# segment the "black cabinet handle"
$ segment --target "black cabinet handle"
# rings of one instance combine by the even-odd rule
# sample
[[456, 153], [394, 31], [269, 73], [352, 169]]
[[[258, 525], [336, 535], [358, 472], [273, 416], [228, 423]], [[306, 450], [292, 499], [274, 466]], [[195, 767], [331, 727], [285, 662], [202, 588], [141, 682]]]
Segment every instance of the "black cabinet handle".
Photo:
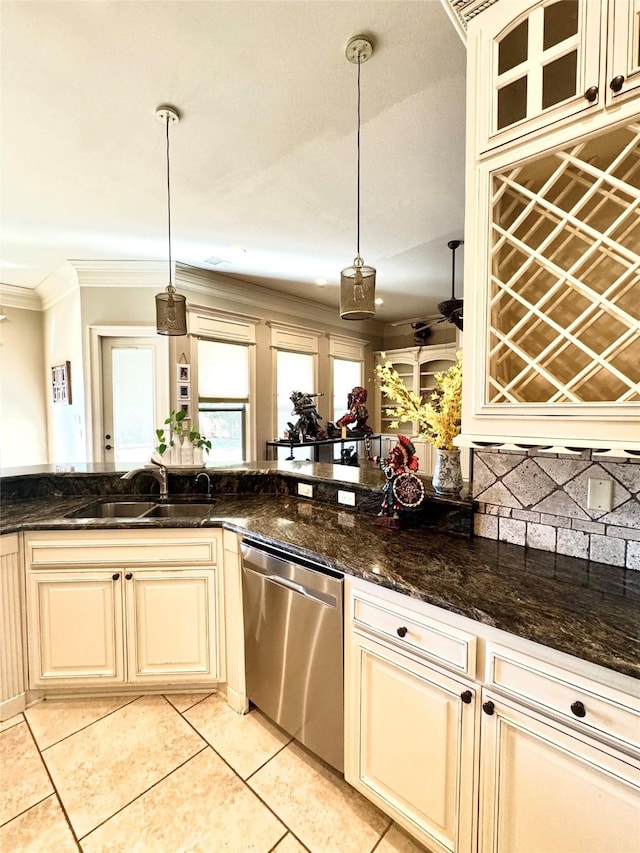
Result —
[[471, 691], [469, 690], [465, 690], [467, 691], [462, 692], [460, 696], [461, 700], [464, 704], [470, 704], [472, 701], [473, 695]]
[[495, 711], [495, 704], [491, 701], [486, 701], [482, 706], [483, 711], [488, 715], [493, 715]]
[[131, 572], [125, 574], [125, 579], [127, 580], [131, 580], [133, 576]]
[[581, 701], [577, 700], [578, 701], [573, 702], [570, 707], [573, 714], [577, 717], [582, 718], [586, 716], [586, 710], [585, 706]]
[[598, 94], [598, 86], [590, 86], [584, 93], [584, 97], [588, 102], [592, 103], [597, 100]]
[[112, 580], [115, 581], [119, 580], [121, 574], [117, 573], [112, 575]]
[[400, 626], [402, 627], [398, 627], [396, 632], [397, 634], [400, 638], [404, 638], [406, 636], [408, 629], [404, 626]]
[[621, 90], [625, 80], [625, 77], [621, 75], [618, 75], [611, 80], [609, 86], [612, 91], [616, 93]]

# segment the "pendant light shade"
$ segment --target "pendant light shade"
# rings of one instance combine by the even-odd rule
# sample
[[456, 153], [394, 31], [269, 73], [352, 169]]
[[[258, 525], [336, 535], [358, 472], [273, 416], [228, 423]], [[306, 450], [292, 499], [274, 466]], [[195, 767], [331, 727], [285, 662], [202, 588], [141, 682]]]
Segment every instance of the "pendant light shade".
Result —
[[156, 295], [155, 299], [156, 311], [156, 326], [158, 334], [173, 336], [183, 336], [187, 334], [186, 310], [186, 298], [176, 292], [172, 279], [171, 215], [170, 170], [169, 143], [169, 126], [179, 122], [179, 113], [172, 107], [164, 105], [156, 108], [156, 117], [165, 125], [166, 131], [167, 198], [168, 230], [169, 282], [165, 291]]
[[348, 61], [358, 65], [357, 86], [357, 247], [353, 265], [341, 270], [340, 299], [340, 319], [351, 320], [363, 320], [375, 317], [375, 292], [376, 270], [372, 267], [365, 264], [360, 252], [360, 87], [360, 66], [371, 57], [374, 48], [369, 40], [362, 36], [355, 36], [349, 40], [345, 52]]

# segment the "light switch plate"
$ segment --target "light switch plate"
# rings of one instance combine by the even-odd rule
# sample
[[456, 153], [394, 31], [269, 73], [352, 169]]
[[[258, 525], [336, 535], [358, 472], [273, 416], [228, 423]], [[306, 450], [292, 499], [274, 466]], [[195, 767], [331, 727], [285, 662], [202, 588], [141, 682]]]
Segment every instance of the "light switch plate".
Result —
[[337, 490], [337, 502], [341, 504], [354, 507], [355, 505], [355, 492], [344, 490]]
[[606, 510], [611, 510], [612, 506], [613, 488], [613, 481], [609, 479], [588, 478], [587, 509]]
[[311, 484], [301, 483], [297, 483], [297, 492], [299, 496], [311, 498], [313, 497], [313, 487]]

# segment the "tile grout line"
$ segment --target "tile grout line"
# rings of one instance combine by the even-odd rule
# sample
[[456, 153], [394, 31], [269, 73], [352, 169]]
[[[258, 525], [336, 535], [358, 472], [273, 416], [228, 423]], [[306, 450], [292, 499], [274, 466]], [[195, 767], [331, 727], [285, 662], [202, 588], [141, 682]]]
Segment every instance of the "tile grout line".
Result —
[[[139, 700], [143, 696], [137, 696], [132, 698], [127, 702], [115, 709], [106, 713], [102, 716], [82, 726], [76, 730], [41, 749], [37, 743], [38, 748], [42, 754], [49, 749], [65, 741], [79, 733], [88, 729], [92, 726]], [[42, 703], [36, 703], [39, 705], [47, 701], [46, 699], [42, 699]], [[36, 707], [35, 705], [30, 707]]]
[[[256, 798], [286, 829], [307, 852], [310, 853], [309, 849], [300, 839], [296, 834], [272, 808], [260, 796], [248, 783], [248, 779], [252, 777], [257, 771], [253, 771], [245, 780], [237, 771], [194, 726], [184, 715], [184, 713], [179, 711], [172, 705], [176, 712], [200, 737], [204, 739], [208, 746], [232, 772], [240, 781]], [[261, 769], [291, 744], [295, 740], [292, 738], [257, 769]]]
[[79, 852], [81, 850], [79, 839], [72, 825], [69, 815], [45, 760], [43, 753], [40, 749], [25, 713], [25, 722], [31, 737], [36, 748], [43, 766], [53, 788], [54, 793]]
[[203, 747], [183, 761], [167, 774], [142, 791], [131, 800], [95, 826], [88, 832], [83, 835], [79, 840], [83, 841], [96, 830], [107, 823], [117, 815], [126, 809], [162, 782], [169, 778], [172, 774], [186, 765], [194, 758], [204, 752], [209, 748], [209, 744], [203, 738], [204, 742]]

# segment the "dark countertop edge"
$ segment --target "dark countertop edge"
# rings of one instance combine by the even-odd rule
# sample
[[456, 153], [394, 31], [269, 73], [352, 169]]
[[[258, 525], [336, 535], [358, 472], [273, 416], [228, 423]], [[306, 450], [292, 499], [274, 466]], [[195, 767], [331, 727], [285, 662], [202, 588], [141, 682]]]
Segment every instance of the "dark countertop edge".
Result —
[[[250, 529], [251, 513], [217, 516], [214, 511], [204, 519], [155, 518], [131, 520], [126, 518], [110, 519], [71, 519], [58, 516], [34, 521], [24, 521], [2, 526], [0, 533], [5, 534], [47, 530], [58, 531], [133, 529], [147, 530], [160, 529], [228, 529], [243, 538], [265, 543], [293, 556], [300, 556], [343, 574], [359, 578], [469, 620], [476, 625], [489, 627], [504, 634], [505, 638], [515, 637], [599, 667], [606, 673], [612, 673], [640, 680], [640, 668], [631, 660], [612, 653], [606, 662], [596, 648], [586, 645], [577, 649], [569, 643], [560, 643], [554, 638], [540, 638], [532, 631], [501, 626], [485, 613], [471, 605], [467, 607], [456, 606], [453, 593], [448, 600], [445, 594], [434, 595], [414, 585], [393, 571], [377, 572], [345, 563], [299, 545]], [[86, 503], [87, 497], [64, 498], [64, 505], [57, 508], [60, 513], [67, 512]], [[525, 551], [517, 546], [504, 546], [508, 550]], [[487, 540], [480, 540], [481, 545], [487, 545]], [[488, 548], [495, 543], [488, 542]]]

